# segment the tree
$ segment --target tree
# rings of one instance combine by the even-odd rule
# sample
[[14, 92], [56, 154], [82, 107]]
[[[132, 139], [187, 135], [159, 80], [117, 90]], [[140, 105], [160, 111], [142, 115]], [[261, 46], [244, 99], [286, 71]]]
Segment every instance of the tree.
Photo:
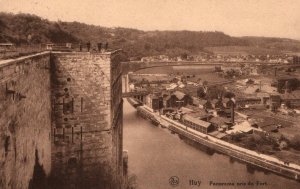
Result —
[[231, 139], [236, 142], [238, 142], [242, 141], [242, 137], [243, 138], [247, 135], [243, 133], [237, 133], [232, 135], [231, 134]]
[[182, 61], [183, 60], [187, 60], [188, 54], [186, 53], [185, 53], [181, 54]]
[[235, 97], [235, 94], [231, 92], [227, 91], [224, 93], [224, 97], [227, 98], [231, 99], [231, 98]]
[[148, 51], [149, 50], [151, 49], [151, 44], [147, 43], [145, 43], [144, 48], [144, 49]]
[[300, 135], [298, 134], [296, 134], [290, 141], [290, 143], [291, 147], [292, 147], [297, 150], [300, 150]]
[[204, 98], [206, 95], [206, 93], [203, 87], [199, 87], [197, 91], [197, 96], [201, 98]]
[[213, 87], [208, 87], [206, 96], [210, 99], [217, 99], [222, 96], [224, 90], [223, 87], [219, 86], [211, 86]]

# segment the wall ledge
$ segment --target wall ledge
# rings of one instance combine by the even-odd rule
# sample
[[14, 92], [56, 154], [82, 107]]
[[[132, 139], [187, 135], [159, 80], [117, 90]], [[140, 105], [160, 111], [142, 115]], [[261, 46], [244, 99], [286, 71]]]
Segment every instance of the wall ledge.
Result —
[[41, 56], [50, 55], [50, 51], [43, 51], [45, 52], [37, 53], [32, 55], [24, 56], [14, 59], [0, 60], [0, 68], [14, 64], [18, 62], [33, 58]]

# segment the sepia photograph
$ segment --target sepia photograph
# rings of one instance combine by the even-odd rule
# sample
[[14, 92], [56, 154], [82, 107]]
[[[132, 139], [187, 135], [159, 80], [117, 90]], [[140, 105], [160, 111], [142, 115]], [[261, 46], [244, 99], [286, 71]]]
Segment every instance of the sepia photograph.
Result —
[[0, 189], [282, 189], [300, 189], [300, 0], [47, 0], [0, 0]]

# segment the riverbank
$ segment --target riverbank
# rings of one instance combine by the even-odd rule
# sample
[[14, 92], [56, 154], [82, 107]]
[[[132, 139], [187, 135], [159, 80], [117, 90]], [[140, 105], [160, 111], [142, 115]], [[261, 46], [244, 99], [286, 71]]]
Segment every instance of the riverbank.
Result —
[[166, 117], [158, 115], [158, 114], [153, 112], [148, 108], [144, 106], [140, 106], [138, 109], [139, 114], [144, 118], [148, 119], [152, 121], [154, 119], [159, 122], [160, 120], [164, 121], [163, 125], [173, 132], [174, 132], [189, 139], [197, 142], [219, 152], [239, 160], [248, 163], [275, 173], [288, 178], [293, 179], [300, 181], [300, 166], [292, 163], [288, 164], [288, 165], [284, 162], [276, 158], [245, 149], [232, 144], [199, 132], [193, 130], [188, 128], [182, 124]]

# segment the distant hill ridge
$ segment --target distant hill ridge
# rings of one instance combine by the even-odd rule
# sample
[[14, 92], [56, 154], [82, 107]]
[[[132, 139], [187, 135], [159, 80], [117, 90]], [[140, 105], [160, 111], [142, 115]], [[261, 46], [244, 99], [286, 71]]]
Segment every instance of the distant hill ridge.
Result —
[[278, 52], [287, 51], [300, 51], [300, 41], [290, 39], [282, 38], [252, 37], [233, 37], [217, 31], [212, 32], [192, 31], [143, 31], [135, 29], [123, 28], [110, 28], [92, 25], [76, 22], [53, 22], [39, 17], [35, 15], [27, 14], [20, 14], [0, 13], [0, 42], [12, 42], [18, 44], [25, 44], [29, 42], [34, 44], [50, 42], [59, 43], [69, 42], [76, 43], [80, 42], [85, 43], [89, 40], [91, 43], [104, 42], [108, 42], [111, 48], [122, 48], [132, 57], [139, 57], [164, 54], [171, 56], [176, 56], [184, 54], [197, 54], [201, 52], [210, 52], [209, 47], [232, 46], [243, 47], [243, 49], [259, 48], [263, 48], [268, 52], [269, 50]]

